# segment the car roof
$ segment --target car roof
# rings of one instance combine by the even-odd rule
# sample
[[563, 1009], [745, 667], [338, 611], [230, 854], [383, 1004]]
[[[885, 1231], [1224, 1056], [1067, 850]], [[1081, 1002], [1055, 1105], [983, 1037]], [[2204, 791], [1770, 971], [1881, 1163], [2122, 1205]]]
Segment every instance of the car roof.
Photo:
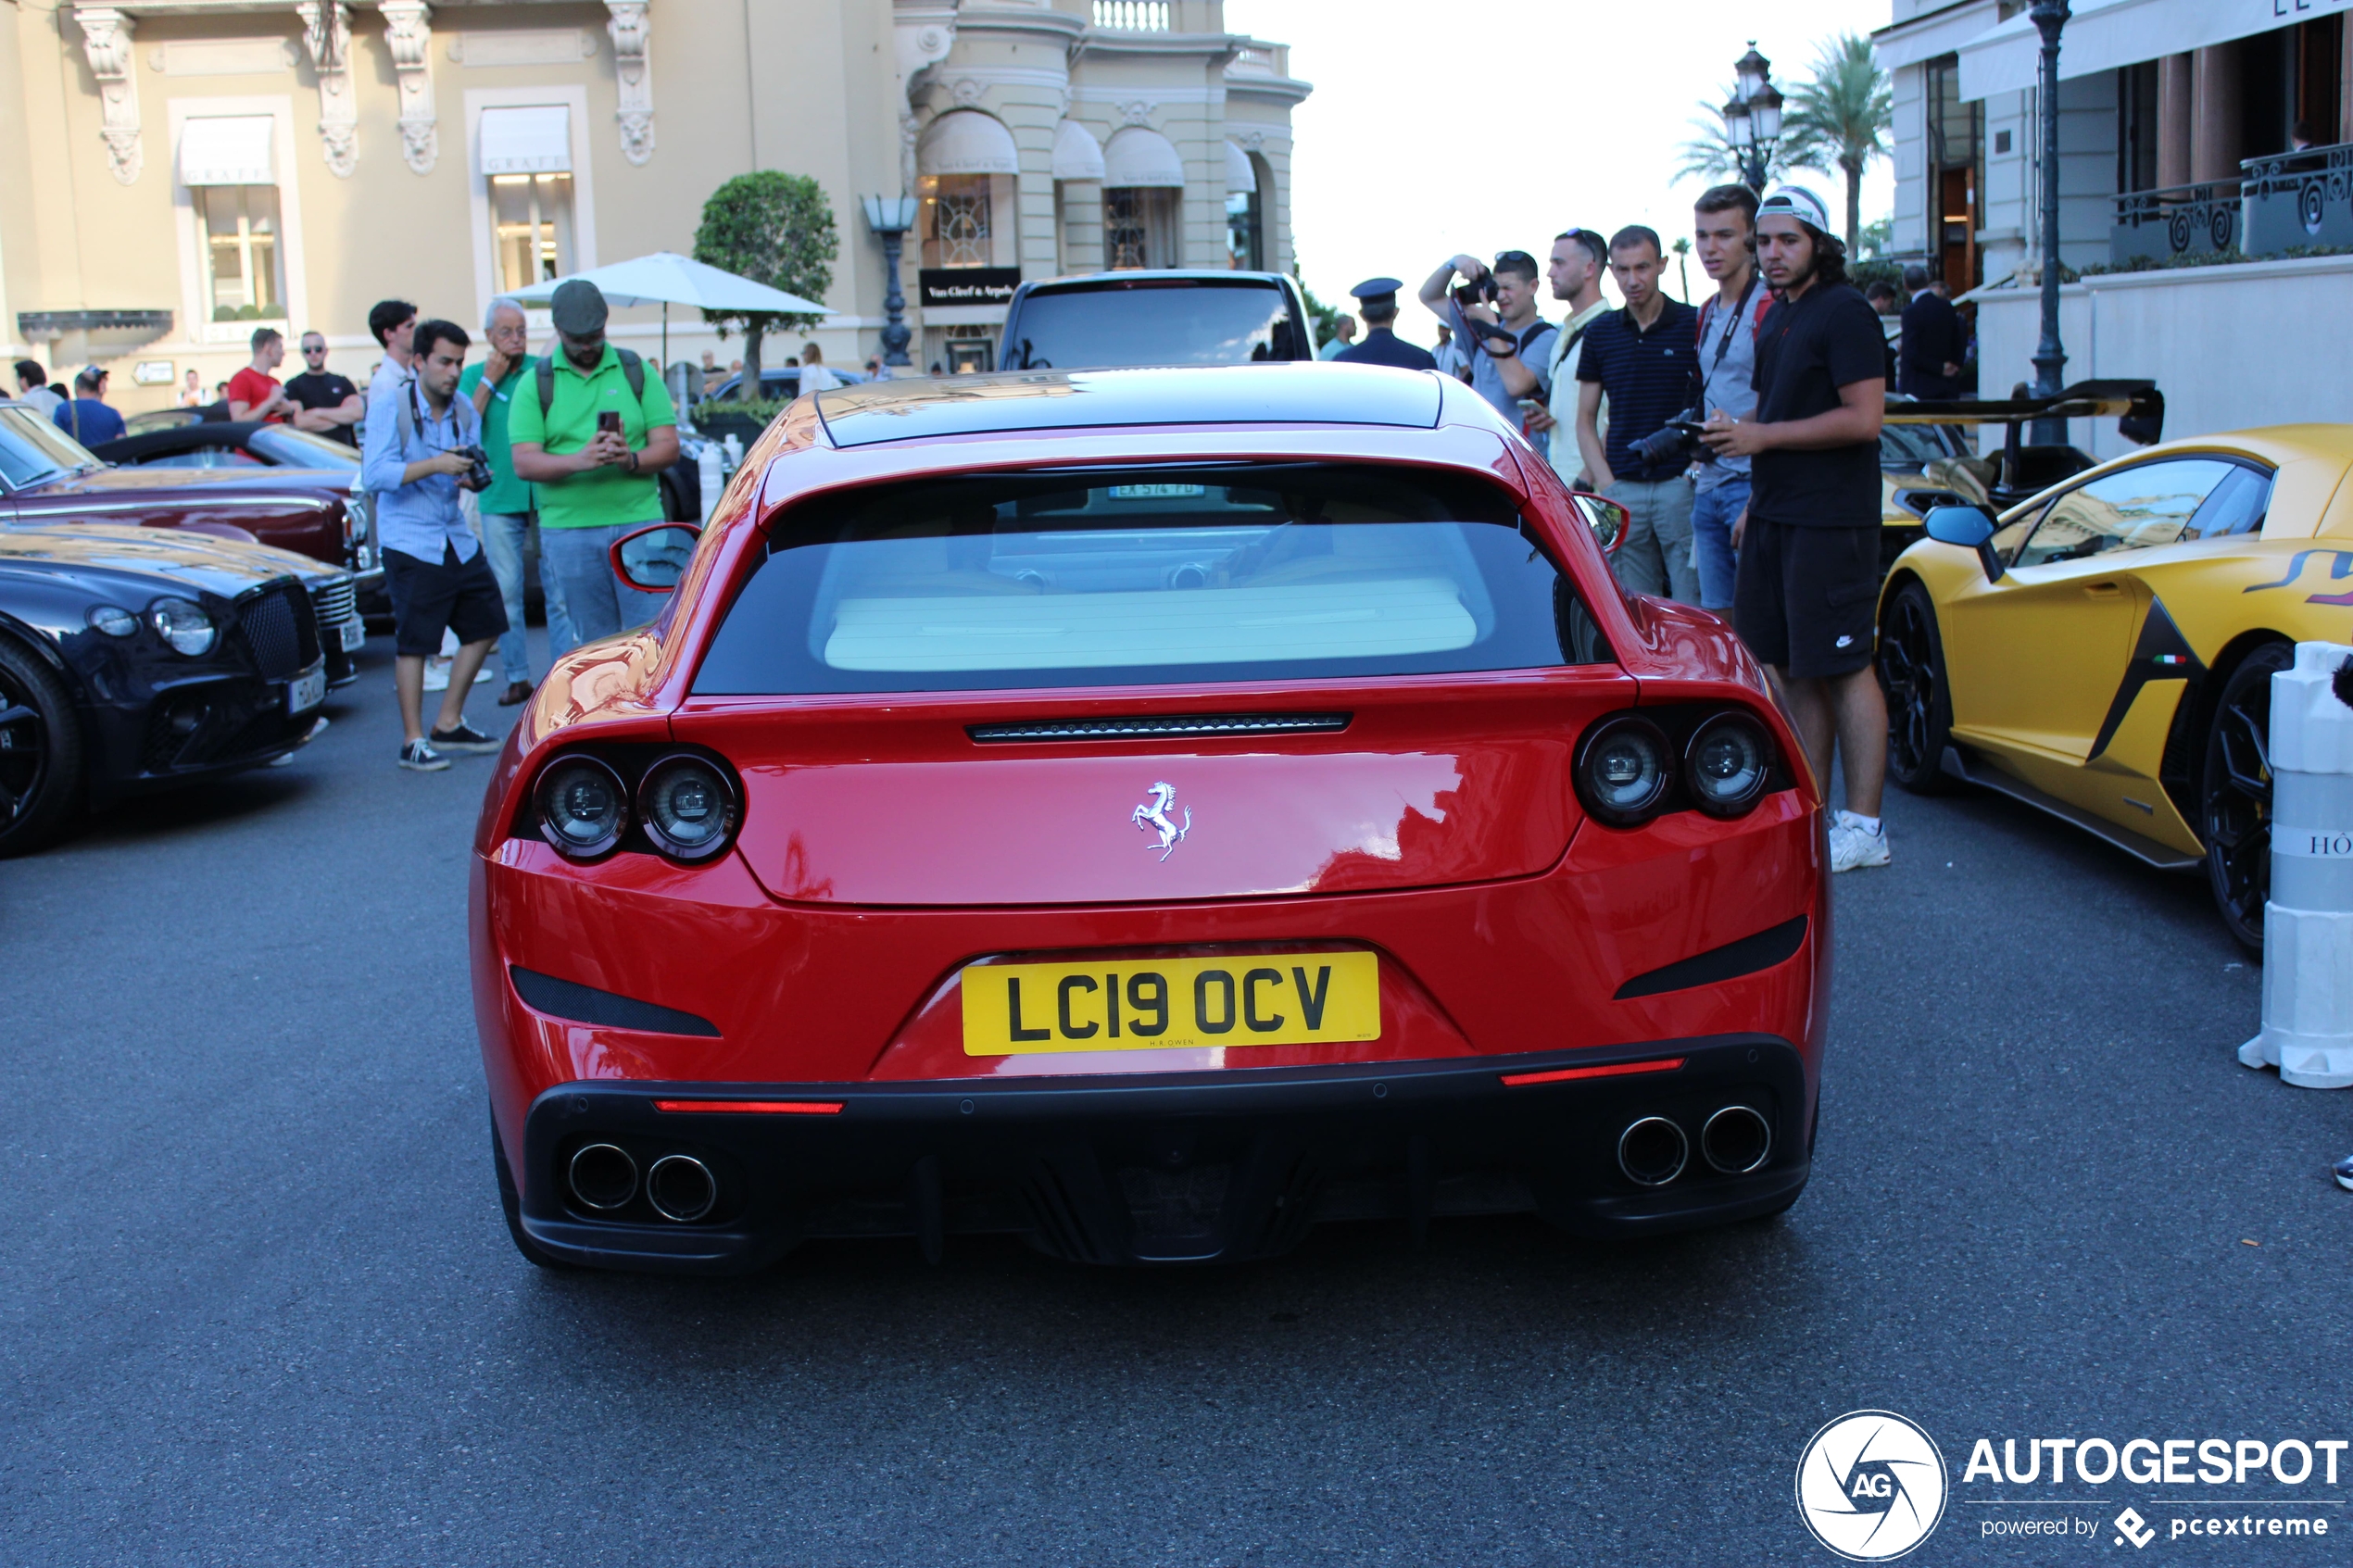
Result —
[[1039, 280], [1026, 286], [1028, 293], [1103, 288], [1128, 288], [1173, 283], [1282, 288], [1284, 281], [1281, 274], [1215, 269], [1173, 269], [1141, 270], [1129, 269]]
[[1440, 422], [1444, 390], [1435, 373], [1312, 361], [1227, 366], [1017, 372], [877, 382], [816, 395], [816, 406], [832, 445], [847, 447], [945, 436], [1092, 428], [1278, 423], [1434, 429]]

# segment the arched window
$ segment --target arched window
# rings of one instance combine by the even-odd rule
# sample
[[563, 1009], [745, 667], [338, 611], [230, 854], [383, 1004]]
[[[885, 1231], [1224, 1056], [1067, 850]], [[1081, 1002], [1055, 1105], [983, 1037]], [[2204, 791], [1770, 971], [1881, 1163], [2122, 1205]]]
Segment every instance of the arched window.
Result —
[[1230, 141], [1224, 142], [1229, 263], [1235, 270], [1265, 270], [1267, 264], [1264, 217], [1269, 190], [1262, 162]]
[[1176, 267], [1182, 264], [1179, 216], [1184, 178], [1183, 162], [1170, 140], [1147, 127], [1130, 126], [1116, 132], [1104, 150], [1104, 263], [1106, 270]]
[[977, 110], [955, 110], [936, 119], [917, 144], [918, 194], [921, 199], [922, 268], [974, 268], [1017, 264], [1011, 223], [1000, 226], [996, 219], [1012, 216], [1018, 152], [1008, 130], [991, 116]]

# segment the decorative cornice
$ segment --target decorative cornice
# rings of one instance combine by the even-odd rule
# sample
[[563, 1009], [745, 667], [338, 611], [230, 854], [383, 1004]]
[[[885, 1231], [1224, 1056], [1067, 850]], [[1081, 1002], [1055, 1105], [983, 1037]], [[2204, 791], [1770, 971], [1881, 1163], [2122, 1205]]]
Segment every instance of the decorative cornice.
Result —
[[343, 0], [299, 0], [296, 7], [304, 24], [304, 44], [317, 77], [320, 98], [319, 128], [324, 158], [333, 174], [348, 179], [356, 167], [356, 99], [351, 82], [349, 9]]
[[400, 110], [397, 122], [402, 137], [404, 160], [418, 174], [430, 173], [437, 160], [437, 114], [431, 69], [430, 7], [426, 0], [377, 0], [385, 21], [387, 44], [397, 78]]
[[643, 166], [649, 161], [656, 145], [649, 57], [650, 31], [648, 0], [605, 0], [610, 13], [608, 31], [614, 44], [619, 104], [617, 114], [623, 157], [633, 165]]
[[120, 8], [110, 6], [80, 6], [72, 13], [83, 33], [84, 55], [99, 87], [102, 111], [101, 134], [106, 143], [110, 169], [119, 183], [133, 184], [142, 171], [144, 159], [132, 46], [134, 20]]

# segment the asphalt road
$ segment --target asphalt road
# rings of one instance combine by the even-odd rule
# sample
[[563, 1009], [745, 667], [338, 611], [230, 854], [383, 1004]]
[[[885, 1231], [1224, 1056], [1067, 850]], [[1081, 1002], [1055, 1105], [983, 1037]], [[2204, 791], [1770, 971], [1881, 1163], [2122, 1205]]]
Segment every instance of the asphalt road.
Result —
[[[2259, 981], [2211, 918], [2200, 883], [2161, 875], [1996, 798], [1893, 802], [1895, 865], [1838, 881], [1839, 972], [1816, 1177], [1780, 1220], [1640, 1247], [1589, 1247], [1521, 1219], [1441, 1223], [1418, 1253], [1397, 1225], [1327, 1226], [1281, 1261], [1207, 1272], [1090, 1273], [999, 1241], [951, 1240], [944, 1265], [925, 1266], [912, 1243], [812, 1246], [757, 1279], [714, 1283], [540, 1273], [514, 1254], [497, 1212], [464, 964], [464, 856], [486, 759], [431, 777], [400, 773], [383, 639], [328, 733], [288, 766], [112, 814], [42, 857], [0, 864], [5, 1203], [0, 1271], [0, 1562], [52, 1563], [1405, 1564], [1831, 1563], [1798, 1522], [1791, 1477], [1808, 1435], [1842, 1411], [1883, 1406], [1919, 1421], [1942, 1446], [1956, 1500], [1914, 1562], [2044, 1562], [2139, 1553], [2097, 1537], [1988, 1540], [1984, 1523], [2070, 1511], [1984, 1506], [1984, 1496], [2082, 1499], [2085, 1519], [2186, 1496], [2262, 1514], [2284, 1496], [2346, 1501], [2353, 1485], [2136, 1487], [1962, 1485], [1976, 1437], [2347, 1437], [2346, 1237], [2353, 1206], [2324, 1168], [2353, 1146], [2353, 1098], [2292, 1089], [2233, 1060], [2259, 1019]], [[2353, 1508], [2311, 1506], [2335, 1531], [2323, 1542], [2158, 1540], [2152, 1559], [2296, 1564], [2353, 1559]], [[473, 717], [506, 721], [483, 685]]]

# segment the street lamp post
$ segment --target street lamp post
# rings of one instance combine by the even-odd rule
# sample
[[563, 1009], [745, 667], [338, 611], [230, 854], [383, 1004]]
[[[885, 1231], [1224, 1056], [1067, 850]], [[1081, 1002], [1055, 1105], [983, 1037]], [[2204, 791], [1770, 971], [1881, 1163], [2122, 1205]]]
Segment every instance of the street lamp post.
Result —
[[1739, 163], [1743, 182], [1761, 196], [1764, 191], [1773, 149], [1780, 134], [1783, 98], [1769, 80], [1769, 61], [1757, 51], [1752, 39], [1747, 54], [1735, 63], [1736, 87], [1734, 97], [1720, 111], [1726, 126], [1728, 140]]
[[863, 196], [862, 205], [868, 227], [881, 242], [885, 250], [887, 288], [885, 302], [887, 322], [880, 334], [885, 367], [909, 366], [912, 362], [907, 352], [912, 333], [904, 320], [904, 300], [900, 273], [903, 236], [916, 222], [917, 202], [913, 196]]
[[[2039, 85], [2041, 314], [2040, 342], [2032, 360], [2037, 373], [2033, 390], [2037, 395], [2056, 395], [2061, 389], [2066, 357], [2060, 336], [2060, 300], [2057, 87], [2060, 33], [2070, 16], [2069, 0], [2032, 0], [2030, 13], [2041, 37]], [[2035, 421], [2034, 439], [2038, 444], [2056, 445], [2066, 442], [2065, 420], [2044, 420]]]

